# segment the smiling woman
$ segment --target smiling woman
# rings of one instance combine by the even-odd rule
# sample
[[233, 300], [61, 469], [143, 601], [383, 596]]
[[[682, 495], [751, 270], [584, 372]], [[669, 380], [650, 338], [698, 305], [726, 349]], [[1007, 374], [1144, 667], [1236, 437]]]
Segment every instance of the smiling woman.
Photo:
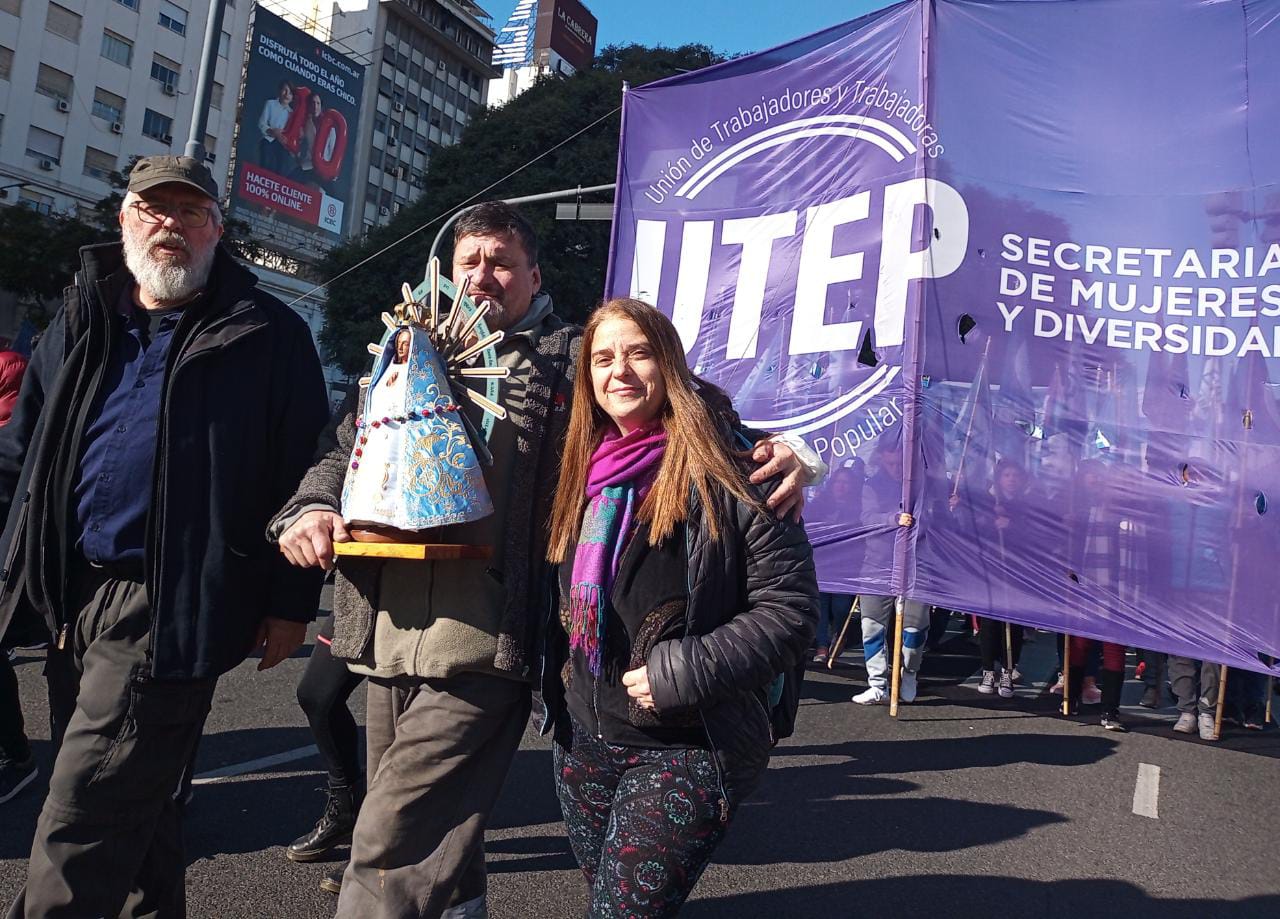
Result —
[[596, 403], [612, 420], [621, 433], [626, 434], [653, 421], [666, 398], [665, 384], [647, 337], [635, 322], [623, 316], [610, 316], [598, 324], [593, 337], [591, 360], [591, 380]]
[[557, 789], [574, 854], [592, 888], [589, 915], [670, 916], [679, 909], [723, 836], [733, 812], [761, 778], [771, 745], [787, 733], [795, 708], [775, 707], [771, 688], [801, 660], [816, 627], [817, 591], [810, 546], [801, 527], [773, 517], [748, 482], [744, 457], [733, 448], [736, 420], [726, 394], [690, 373], [676, 329], [660, 311], [636, 299], [617, 299], [599, 307], [584, 330], [561, 474], [553, 509], [549, 559], [560, 564], [560, 630], [549, 636], [542, 694], [558, 740], [554, 753]]

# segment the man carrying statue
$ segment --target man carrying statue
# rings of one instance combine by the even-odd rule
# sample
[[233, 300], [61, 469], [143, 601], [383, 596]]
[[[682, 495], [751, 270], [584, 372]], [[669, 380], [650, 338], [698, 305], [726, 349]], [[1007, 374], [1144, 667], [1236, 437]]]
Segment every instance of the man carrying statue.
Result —
[[[453, 283], [469, 281], [471, 297], [488, 305], [488, 328], [506, 333], [496, 350], [499, 365], [512, 371], [501, 392], [506, 418], [496, 421], [487, 444], [493, 460], [483, 473], [495, 512], [479, 520], [443, 528], [441, 542], [493, 547], [485, 560], [403, 561], [344, 560], [335, 582], [333, 655], [370, 679], [367, 704], [368, 792], [355, 827], [349, 864], [342, 878], [337, 914], [343, 917], [486, 916], [483, 832], [525, 728], [540, 659], [540, 629], [551, 608], [554, 585], [545, 559], [550, 505], [555, 491], [581, 330], [554, 315], [551, 297], [541, 289], [537, 239], [528, 222], [510, 205], [492, 201], [469, 210], [454, 226]], [[340, 511], [340, 497], [356, 438], [357, 405], [333, 426], [298, 492], [273, 523], [283, 554], [297, 566], [332, 566], [333, 542], [349, 539]], [[756, 481], [783, 476], [768, 502], [777, 514], [800, 514], [802, 485], [823, 471], [821, 461], [797, 443], [806, 463], [784, 442], [769, 440], [755, 446]]]

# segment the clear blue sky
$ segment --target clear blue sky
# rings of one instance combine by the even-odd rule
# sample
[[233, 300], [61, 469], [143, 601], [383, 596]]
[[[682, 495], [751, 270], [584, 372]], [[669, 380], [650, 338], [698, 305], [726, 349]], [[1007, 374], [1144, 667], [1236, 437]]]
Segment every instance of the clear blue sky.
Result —
[[[688, 43], [702, 43], [724, 53], [753, 52], [778, 45], [890, 5], [895, 0], [585, 0], [585, 4], [599, 21], [597, 49], [609, 44], [681, 45]], [[478, 0], [492, 16], [495, 29], [500, 29], [516, 5], [516, 0]]]

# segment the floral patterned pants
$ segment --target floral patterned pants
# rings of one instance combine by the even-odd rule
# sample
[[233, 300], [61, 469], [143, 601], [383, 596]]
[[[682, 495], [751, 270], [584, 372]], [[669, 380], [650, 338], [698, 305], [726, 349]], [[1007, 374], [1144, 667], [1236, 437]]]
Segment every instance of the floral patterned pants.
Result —
[[653, 750], [610, 745], [574, 722], [571, 750], [555, 743], [553, 752], [557, 792], [573, 852], [590, 886], [590, 919], [645, 919], [675, 915], [691, 891], [726, 831], [730, 810], [721, 818], [721, 795], [713, 753], [702, 749]]

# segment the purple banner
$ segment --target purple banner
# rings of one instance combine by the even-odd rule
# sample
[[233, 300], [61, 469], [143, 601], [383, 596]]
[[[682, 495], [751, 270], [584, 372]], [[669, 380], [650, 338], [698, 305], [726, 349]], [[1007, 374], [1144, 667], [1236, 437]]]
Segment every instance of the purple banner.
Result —
[[696, 372], [729, 390], [750, 425], [802, 434], [833, 467], [829, 481], [810, 495], [807, 521], [824, 590], [896, 594], [1035, 626], [1262, 670], [1280, 651], [1280, 323], [1280, 29], [1280, 0], [1115, 0], [1111, 2], [912, 0], [782, 47], [626, 92], [609, 292], [652, 301], [674, 319]]

